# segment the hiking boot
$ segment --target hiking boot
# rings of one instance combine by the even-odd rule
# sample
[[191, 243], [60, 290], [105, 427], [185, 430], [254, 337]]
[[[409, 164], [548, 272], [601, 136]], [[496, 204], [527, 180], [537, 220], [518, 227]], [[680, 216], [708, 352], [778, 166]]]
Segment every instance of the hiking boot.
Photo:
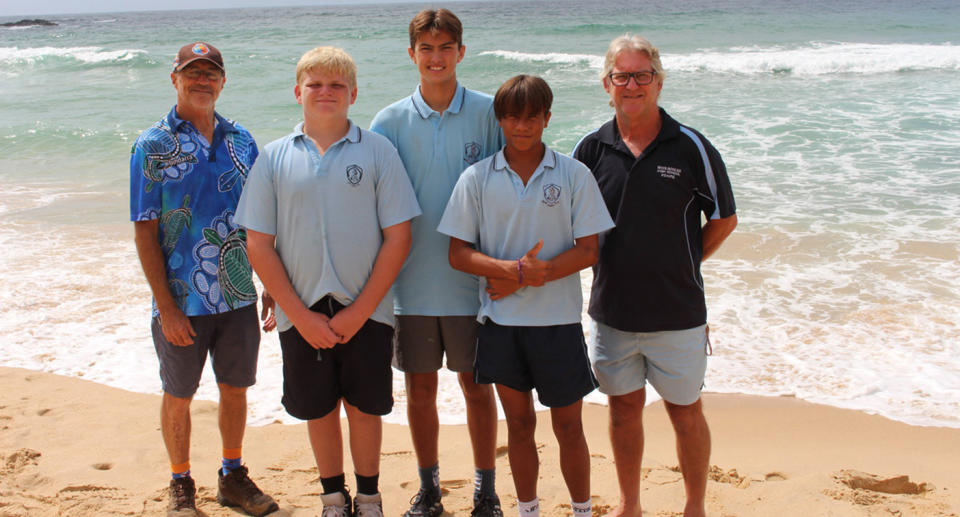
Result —
[[384, 517], [382, 507], [382, 501], [380, 493], [369, 495], [358, 493], [354, 500], [354, 517]]
[[195, 501], [196, 491], [195, 482], [190, 476], [177, 479], [172, 479], [168, 489], [168, 496], [167, 517], [195, 517], [198, 515]]
[[500, 506], [500, 500], [496, 494], [491, 495], [479, 494], [474, 498], [474, 507], [471, 513], [471, 517], [503, 517], [503, 513]]
[[324, 506], [320, 517], [352, 517], [350, 495], [344, 492], [339, 491], [329, 494], [322, 494], [321, 499]]
[[248, 470], [246, 466], [242, 466], [231, 471], [227, 475], [223, 474], [222, 469], [218, 469], [218, 487], [217, 500], [222, 506], [240, 507], [247, 513], [256, 517], [261, 517], [267, 514], [278, 510], [279, 506], [271, 497], [263, 493], [248, 476]]
[[411, 506], [409, 510], [403, 514], [403, 517], [439, 517], [444, 511], [441, 501], [440, 489], [427, 491], [421, 488], [411, 501]]

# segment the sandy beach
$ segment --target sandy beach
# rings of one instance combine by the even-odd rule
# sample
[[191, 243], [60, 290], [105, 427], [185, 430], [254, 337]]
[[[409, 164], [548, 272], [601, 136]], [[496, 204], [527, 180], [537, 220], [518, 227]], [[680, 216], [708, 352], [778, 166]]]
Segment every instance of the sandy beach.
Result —
[[[703, 398], [713, 437], [712, 467], [708, 489], [708, 513], [717, 516], [960, 516], [960, 429], [911, 426], [877, 416], [808, 403], [791, 398], [707, 394]], [[128, 392], [87, 381], [21, 369], [0, 367], [0, 516], [161, 515], [166, 505], [167, 463], [158, 425], [159, 396]], [[319, 516], [321, 489], [303, 426], [275, 424], [247, 429], [243, 458], [261, 487], [276, 498], [282, 507], [276, 515]], [[646, 516], [681, 516], [683, 489], [676, 463], [672, 433], [660, 402], [646, 410], [646, 445], [642, 489]], [[198, 505], [203, 515], [236, 516], [236, 510], [220, 507], [215, 500], [216, 471], [220, 451], [214, 402], [196, 401], [193, 407], [192, 469], [199, 486]], [[417, 486], [415, 460], [406, 426], [385, 425], [380, 484], [387, 515], [401, 515]], [[447, 514], [468, 515], [471, 506], [472, 468], [465, 426], [441, 426], [441, 481]], [[606, 432], [607, 408], [591, 404], [585, 408], [584, 421], [592, 457], [592, 490], [595, 515], [601, 515], [616, 504], [618, 494], [613, 460]], [[568, 515], [569, 501], [558, 467], [558, 450], [550, 429], [548, 413], [539, 413], [538, 440], [541, 456], [539, 492], [545, 516]], [[514, 492], [506, 452], [505, 425], [500, 423], [497, 484], [506, 515], [516, 515]], [[347, 464], [348, 482], [352, 484], [352, 468]]]

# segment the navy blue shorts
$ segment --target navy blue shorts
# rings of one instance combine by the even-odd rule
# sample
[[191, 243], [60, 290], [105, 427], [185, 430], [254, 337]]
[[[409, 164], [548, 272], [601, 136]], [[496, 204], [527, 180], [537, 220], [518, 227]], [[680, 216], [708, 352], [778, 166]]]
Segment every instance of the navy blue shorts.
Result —
[[[341, 398], [365, 413], [373, 415], [386, 415], [393, 409], [391, 368], [393, 328], [388, 325], [368, 319], [351, 340], [328, 349], [316, 349], [306, 342], [294, 326], [279, 334], [283, 364], [283, 393], [282, 402], [289, 415], [302, 420], [320, 419], [336, 408]], [[345, 307], [328, 296], [311, 306], [310, 310], [332, 316]]]
[[565, 407], [578, 401], [595, 389], [598, 385], [590, 364], [581, 323], [549, 326], [503, 326], [489, 320], [477, 330], [477, 352], [474, 367], [475, 382], [484, 384], [497, 383], [521, 392], [536, 389], [540, 403], [548, 407]]

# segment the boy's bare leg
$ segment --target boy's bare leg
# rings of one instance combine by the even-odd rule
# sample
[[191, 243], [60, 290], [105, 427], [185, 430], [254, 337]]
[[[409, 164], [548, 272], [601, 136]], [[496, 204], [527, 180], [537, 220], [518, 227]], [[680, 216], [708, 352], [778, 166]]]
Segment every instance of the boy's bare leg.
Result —
[[559, 444], [561, 469], [565, 481], [572, 500], [579, 503], [587, 501], [590, 497], [590, 456], [582, 425], [582, 400], [566, 406], [557, 408], [551, 408], [552, 427]]
[[468, 429], [473, 450], [474, 462], [475, 467], [482, 470], [495, 469], [495, 463], [497, 427], [497, 409], [492, 385], [474, 383], [472, 372], [462, 372], [458, 374], [461, 388], [464, 394], [467, 418]]
[[438, 379], [437, 371], [429, 373], [405, 373], [405, 378], [407, 398], [407, 414], [413, 444], [417, 459], [417, 463], [420, 468], [430, 468], [438, 463], [439, 422], [436, 403]]
[[518, 499], [522, 502], [530, 501], [537, 497], [537, 486], [539, 467], [539, 461], [535, 440], [536, 418], [531, 393], [518, 391], [497, 383], [496, 388], [505, 414], [508, 430], [508, 457]]
[[339, 403], [332, 411], [323, 417], [307, 421], [308, 434], [319, 472], [321, 478], [329, 478], [343, 474], [343, 449], [340, 422], [340, 407]]
[[362, 476], [373, 476], [379, 474], [380, 456], [382, 441], [382, 422], [380, 416], [365, 413], [344, 401], [349, 425], [349, 434], [351, 454], [356, 473]]

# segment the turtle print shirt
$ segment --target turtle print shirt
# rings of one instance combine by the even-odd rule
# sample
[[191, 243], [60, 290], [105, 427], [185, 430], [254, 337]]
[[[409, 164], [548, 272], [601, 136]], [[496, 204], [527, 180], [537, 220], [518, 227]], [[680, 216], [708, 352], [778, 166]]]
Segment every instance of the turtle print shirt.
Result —
[[[167, 278], [172, 295], [187, 316], [218, 314], [255, 303], [256, 295], [246, 251], [246, 233], [232, 221], [248, 173], [258, 155], [256, 143], [248, 131], [238, 124], [215, 113], [217, 122], [212, 144], [189, 122], [178, 118], [175, 106], [168, 115], [140, 134], [130, 152], [131, 221], [159, 220], [159, 242], [165, 259]], [[158, 315], [154, 302], [153, 315]]]

